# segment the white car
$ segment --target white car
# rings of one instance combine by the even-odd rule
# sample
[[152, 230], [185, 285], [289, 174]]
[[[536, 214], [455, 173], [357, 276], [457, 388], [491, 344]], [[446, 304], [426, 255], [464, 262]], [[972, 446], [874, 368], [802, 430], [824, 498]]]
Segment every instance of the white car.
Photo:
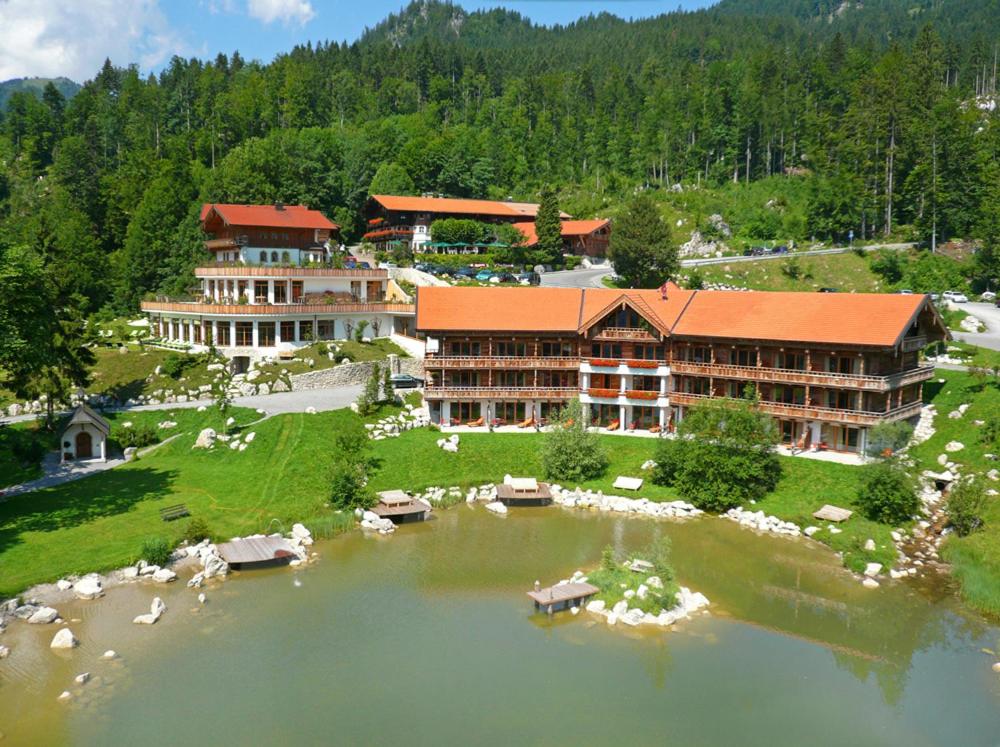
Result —
[[981, 301], [991, 302], [995, 301], [997, 297], [995, 293], [991, 291], [987, 291], [982, 293], [980, 297]]
[[947, 301], [950, 301], [954, 303], [968, 303], [968, 298], [964, 294], [953, 291], [947, 291], [942, 294], [942, 298]]

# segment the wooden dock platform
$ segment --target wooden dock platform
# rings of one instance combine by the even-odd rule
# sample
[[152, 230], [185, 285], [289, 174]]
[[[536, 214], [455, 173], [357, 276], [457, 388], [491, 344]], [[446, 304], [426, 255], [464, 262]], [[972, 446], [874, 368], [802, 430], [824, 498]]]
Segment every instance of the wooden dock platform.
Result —
[[273, 565], [288, 562], [297, 555], [287, 540], [277, 537], [260, 537], [239, 539], [229, 542], [220, 544], [216, 547], [220, 556], [235, 570], [239, 570], [245, 566], [252, 565], [256, 566]]
[[534, 602], [536, 610], [544, 610], [550, 614], [558, 610], [581, 606], [593, 596], [599, 592], [599, 588], [588, 583], [576, 582], [556, 585], [544, 588], [537, 588], [526, 593]]
[[429, 509], [427, 505], [413, 498], [403, 490], [380, 491], [378, 503], [371, 510], [381, 518], [387, 518], [396, 524], [424, 521]]
[[507, 482], [497, 485], [497, 500], [507, 506], [545, 506], [551, 504], [552, 498], [549, 483], [539, 482], [534, 478], [512, 478]]

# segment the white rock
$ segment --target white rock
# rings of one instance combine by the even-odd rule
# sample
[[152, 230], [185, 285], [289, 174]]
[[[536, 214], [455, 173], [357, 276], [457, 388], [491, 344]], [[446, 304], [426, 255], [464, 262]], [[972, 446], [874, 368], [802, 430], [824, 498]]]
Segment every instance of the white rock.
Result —
[[67, 702], [73, 699], [72, 694], [68, 691], [64, 691], [58, 696], [57, 700], [60, 702]]
[[0, 645], [0, 659], [6, 659], [10, 654], [10, 648], [4, 645]]
[[166, 610], [166, 606], [160, 598], [156, 597], [152, 602], [150, 608], [150, 613], [141, 615], [134, 618], [133, 623], [138, 624], [152, 625], [157, 622]]
[[604, 612], [606, 606], [604, 601], [597, 599], [592, 599], [586, 606], [586, 610], [590, 612], [596, 613], [600, 613]]
[[85, 684], [90, 680], [91, 676], [89, 672], [85, 672], [75, 676], [74, 680], [77, 684], [81, 685]]
[[80, 599], [95, 599], [103, 595], [104, 593], [100, 579], [94, 575], [89, 575], [77, 581], [73, 587], [74, 594]]
[[868, 563], [865, 568], [864, 573], [865, 577], [873, 577], [879, 575], [882, 569], [882, 564], [872, 562], [874, 563]]
[[41, 607], [28, 618], [27, 622], [30, 624], [49, 624], [55, 621], [59, 616], [58, 611], [50, 607]]
[[215, 430], [211, 428], [206, 428], [201, 430], [192, 449], [193, 448], [211, 448], [216, 440], [217, 434]]
[[879, 588], [879, 583], [875, 579], [866, 577], [861, 584], [866, 588], [872, 589]]
[[107, 660], [113, 660], [118, 658], [116, 651], [112, 650], [106, 650], [102, 656], [102, 659]]
[[803, 532], [806, 536], [811, 537], [816, 533], [820, 531], [820, 528], [815, 526], [809, 526], [804, 529]]
[[964, 449], [964, 444], [960, 442], [956, 441], [952, 441], [944, 446], [946, 452], [953, 453]]
[[631, 599], [638, 595], [636, 591], [631, 589], [627, 589], [623, 595], [625, 599]]
[[55, 635], [50, 645], [51, 649], [71, 649], [79, 645], [79, 641], [73, 634], [69, 628], [62, 628]]
[[305, 409], [305, 413], [308, 414], [316, 414], [316, 411], [317, 412], [315, 407], [310, 406]]
[[871, 552], [876, 550], [876, 545], [873, 539], [870, 538], [865, 541], [863, 548], [866, 552], [867, 551]]
[[197, 598], [200, 604], [205, 604], [207, 600], [207, 596], [203, 593], [199, 593]]
[[254, 432], [250, 432], [245, 436], [244, 440], [246, 443], [250, 443], [255, 439], [256, 433]]
[[505, 515], [509, 512], [507, 508], [502, 502], [497, 501], [490, 503], [486, 504], [485, 507], [487, 510], [499, 515]]
[[155, 582], [164, 583], [175, 581], [177, 578], [177, 574], [172, 570], [165, 568], [161, 568], [152, 574], [152, 577]]
[[67, 591], [73, 588], [73, 584], [69, 581], [64, 579], [60, 579], [56, 584], [57, 588], [61, 591]]

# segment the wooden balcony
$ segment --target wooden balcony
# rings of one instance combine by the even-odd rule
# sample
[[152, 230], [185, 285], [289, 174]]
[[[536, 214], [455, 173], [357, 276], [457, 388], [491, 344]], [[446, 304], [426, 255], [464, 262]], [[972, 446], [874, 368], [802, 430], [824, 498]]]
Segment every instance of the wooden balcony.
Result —
[[204, 241], [204, 246], [206, 250], [211, 251], [226, 249], [239, 249], [240, 247], [239, 243], [234, 238], [222, 238], [220, 239], [212, 239]]
[[448, 369], [473, 369], [477, 370], [494, 369], [509, 369], [528, 370], [543, 369], [576, 370], [579, 366], [580, 358], [568, 356], [538, 357], [466, 356], [446, 356], [430, 355], [425, 358], [425, 367], [431, 369], [435, 368]]
[[685, 374], [728, 379], [760, 381], [798, 385], [808, 385], [824, 387], [883, 392], [929, 379], [933, 374], [933, 366], [922, 366], [899, 373], [883, 376], [844, 374], [830, 372], [704, 363], [675, 360], [670, 363], [672, 375]]
[[599, 340], [615, 340], [646, 341], [655, 342], [659, 340], [658, 336], [648, 330], [641, 328], [611, 327], [606, 327], [600, 330], [594, 339]]
[[309, 315], [359, 313], [382, 313], [415, 314], [415, 306], [411, 304], [380, 302], [381, 303], [354, 303], [350, 302], [330, 304], [289, 303], [285, 304], [239, 304], [207, 303], [195, 301], [142, 301], [141, 310], [145, 312], [162, 312], [217, 316], [240, 316]]
[[[828, 422], [866, 426], [875, 425], [882, 422], [900, 420], [919, 415], [923, 404], [918, 401], [886, 411], [865, 411], [761, 401], [759, 406], [762, 411], [777, 417]], [[675, 392], [669, 392], [670, 404], [685, 405], [695, 405], [713, 398], [708, 395]]]
[[237, 263], [231, 264], [218, 263], [196, 267], [194, 273], [196, 278], [254, 278], [258, 277], [275, 278], [298, 278], [314, 277], [364, 279], [388, 279], [388, 269], [353, 269], [318, 266], [278, 265], [258, 265]]
[[517, 399], [531, 400], [538, 399], [551, 399], [566, 400], [578, 396], [580, 390], [576, 387], [484, 387], [428, 386], [425, 390], [425, 397], [429, 399], [450, 399], [463, 400], [486, 399], [506, 400]]

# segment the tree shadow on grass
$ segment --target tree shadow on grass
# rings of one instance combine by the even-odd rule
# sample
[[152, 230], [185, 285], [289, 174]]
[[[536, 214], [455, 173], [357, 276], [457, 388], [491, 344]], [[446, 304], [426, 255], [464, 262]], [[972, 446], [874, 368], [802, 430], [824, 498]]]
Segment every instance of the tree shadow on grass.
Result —
[[154, 501], [164, 497], [177, 476], [176, 471], [148, 468], [111, 470], [53, 488], [17, 495], [0, 504], [0, 554], [21, 541], [20, 535], [29, 532], [50, 532], [75, 527], [95, 520], [128, 512], [143, 501]]

